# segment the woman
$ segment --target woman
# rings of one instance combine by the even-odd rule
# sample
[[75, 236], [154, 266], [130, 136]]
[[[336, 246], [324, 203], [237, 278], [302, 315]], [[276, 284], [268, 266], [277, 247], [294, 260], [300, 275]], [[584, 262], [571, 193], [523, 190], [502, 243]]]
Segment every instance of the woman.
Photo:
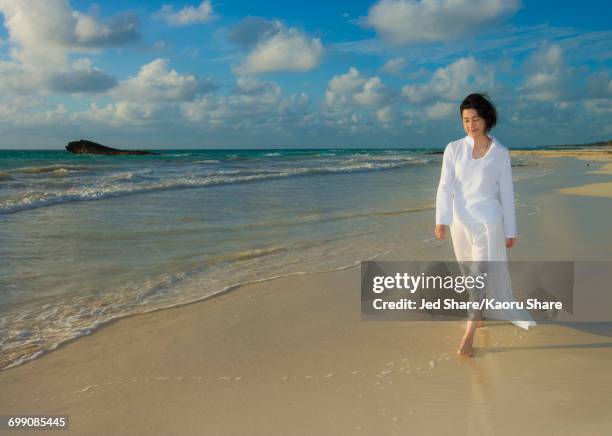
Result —
[[[481, 262], [489, 268], [486, 295], [498, 301], [513, 301], [511, 285], [506, 263], [506, 249], [516, 245], [516, 225], [511, 167], [509, 150], [488, 133], [497, 123], [496, 109], [485, 94], [474, 93], [467, 96], [460, 105], [460, 111], [466, 136], [447, 145], [444, 152], [441, 175], [436, 198], [436, 216], [435, 237], [443, 241], [446, 235], [445, 226], [450, 226], [454, 251], [458, 262]], [[480, 311], [469, 311], [466, 329], [457, 353], [463, 356], [472, 356], [474, 334], [477, 326], [483, 325]], [[536, 325], [527, 311], [512, 310], [501, 313], [486, 313], [492, 317], [509, 319], [519, 327], [527, 329]]]

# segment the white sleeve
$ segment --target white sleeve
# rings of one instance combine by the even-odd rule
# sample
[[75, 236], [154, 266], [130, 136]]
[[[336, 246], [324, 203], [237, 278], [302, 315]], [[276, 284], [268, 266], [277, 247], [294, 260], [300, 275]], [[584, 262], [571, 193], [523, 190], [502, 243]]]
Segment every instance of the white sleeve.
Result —
[[453, 211], [453, 198], [455, 181], [454, 168], [454, 158], [450, 144], [448, 144], [445, 149], [443, 159], [441, 174], [436, 197], [436, 224], [450, 225], [452, 223]]
[[515, 206], [510, 154], [508, 150], [504, 155], [501, 169], [501, 173], [499, 182], [500, 192], [500, 198], [503, 211], [503, 221], [505, 236], [507, 238], [516, 237], [517, 232], [516, 225]]

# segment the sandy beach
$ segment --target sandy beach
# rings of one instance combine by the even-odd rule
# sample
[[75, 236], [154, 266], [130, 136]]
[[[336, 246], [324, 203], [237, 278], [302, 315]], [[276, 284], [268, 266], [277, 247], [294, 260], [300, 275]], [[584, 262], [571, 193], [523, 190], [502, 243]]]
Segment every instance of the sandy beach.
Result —
[[415, 432], [430, 434], [595, 434], [612, 424], [608, 388], [612, 381], [609, 369], [612, 338], [557, 325], [543, 325], [527, 333], [507, 323], [495, 323], [478, 331], [475, 359], [457, 359], [453, 353], [463, 323], [449, 322], [361, 322], [359, 314], [359, 269], [290, 278], [249, 286], [206, 302], [130, 318], [106, 327], [91, 337], [80, 339], [42, 358], [0, 374], [3, 413], [69, 414], [73, 434], [403, 434]]
[[[200, 302], [121, 319], [28, 363], [0, 372], [0, 408], [3, 414], [59, 414], [70, 416], [70, 434], [97, 435], [152, 435], [387, 434], [442, 434], [477, 435], [554, 434], [558, 435], [603, 434], [612, 427], [610, 388], [611, 383], [612, 333], [609, 326], [542, 324], [527, 332], [507, 322], [491, 322], [477, 332], [474, 359], [456, 358], [455, 352], [464, 322], [400, 322], [362, 321], [360, 311], [360, 271], [358, 266], [339, 271], [290, 276], [239, 287], [230, 292]], [[553, 190], [542, 195], [541, 213], [518, 216], [522, 236], [512, 254], [516, 258], [542, 257], [545, 252], [552, 258], [584, 258], [589, 252], [599, 259], [610, 258], [610, 238], [601, 221], [580, 228], [582, 208], [567, 202], [575, 192]], [[596, 215], [609, 210], [590, 185], [610, 182], [601, 181], [583, 184], [576, 201], [591, 208], [584, 213]], [[609, 164], [599, 162], [593, 166], [571, 165], [586, 178], [609, 176]], [[544, 167], [555, 162], [546, 152], [529, 155]], [[553, 228], [560, 204], [567, 208], [566, 221]], [[449, 256], [449, 244], [421, 256]], [[44, 434], [68, 434], [45, 430]], [[589, 161], [601, 158], [589, 154]]]
[[[588, 165], [595, 164], [601, 164], [598, 169], [590, 171], [588, 173], [595, 174], [612, 175], [612, 147], [606, 146], [569, 150], [539, 150], [529, 151], [521, 150], [512, 152], [512, 156], [528, 156], [552, 158], [574, 158], [588, 162]], [[612, 182], [587, 184], [579, 186], [566, 188], [562, 188], [558, 191], [563, 194], [601, 197], [612, 198]]]

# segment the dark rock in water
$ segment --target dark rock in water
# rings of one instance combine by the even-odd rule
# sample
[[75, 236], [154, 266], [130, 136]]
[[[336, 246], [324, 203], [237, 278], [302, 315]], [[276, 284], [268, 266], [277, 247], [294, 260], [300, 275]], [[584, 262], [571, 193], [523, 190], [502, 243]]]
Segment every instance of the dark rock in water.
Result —
[[427, 153], [427, 154], [432, 155], [443, 155], [444, 153], [444, 151], [440, 151], [436, 150], [437, 151], [432, 151]]
[[81, 140], [69, 142], [66, 147], [67, 151], [77, 154], [90, 154], [113, 155], [157, 155], [160, 153], [138, 150], [121, 150], [109, 147], [87, 140]]

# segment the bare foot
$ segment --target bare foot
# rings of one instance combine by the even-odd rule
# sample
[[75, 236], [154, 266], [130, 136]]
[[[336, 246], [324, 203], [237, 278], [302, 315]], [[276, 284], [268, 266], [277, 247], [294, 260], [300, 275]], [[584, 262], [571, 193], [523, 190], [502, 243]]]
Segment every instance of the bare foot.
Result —
[[458, 351], [457, 349], [457, 354], [462, 357], [472, 357], [473, 355], [473, 336], [464, 336], [461, 341], [459, 347]]
[[483, 320], [479, 320], [477, 324], [477, 328], [482, 327], [486, 326], [485, 325], [485, 321]]

